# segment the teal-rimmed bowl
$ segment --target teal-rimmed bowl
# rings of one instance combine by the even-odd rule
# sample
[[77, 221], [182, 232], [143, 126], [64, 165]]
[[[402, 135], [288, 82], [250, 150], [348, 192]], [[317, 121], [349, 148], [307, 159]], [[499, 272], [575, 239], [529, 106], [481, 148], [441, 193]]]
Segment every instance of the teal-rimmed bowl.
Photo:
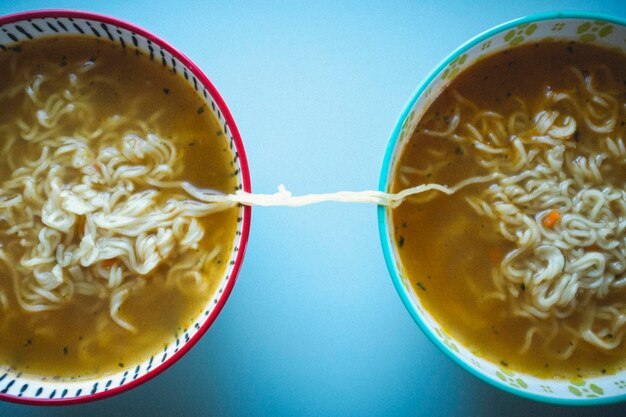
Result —
[[[393, 129], [383, 162], [379, 185], [381, 191], [391, 191], [396, 165], [420, 118], [439, 93], [458, 75], [482, 57], [508, 48], [549, 39], [590, 43], [618, 49], [626, 54], [626, 21], [610, 16], [584, 12], [553, 12], [533, 15], [508, 22], [482, 33], [459, 47], [428, 75], [413, 94]], [[596, 405], [613, 403], [626, 400], [626, 371], [591, 378], [566, 380], [554, 378], [540, 378], [529, 374], [514, 372], [474, 354], [446, 332], [422, 305], [403, 270], [396, 246], [391, 223], [391, 209], [378, 206], [379, 231], [386, 263], [397, 291], [410, 314], [429, 339], [442, 351], [463, 368], [479, 378], [502, 390], [534, 400], [567, 405]]]

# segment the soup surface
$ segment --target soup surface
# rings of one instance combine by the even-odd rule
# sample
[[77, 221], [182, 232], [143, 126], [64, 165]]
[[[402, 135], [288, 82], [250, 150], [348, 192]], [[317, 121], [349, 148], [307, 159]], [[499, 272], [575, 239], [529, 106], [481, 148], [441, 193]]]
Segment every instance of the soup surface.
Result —
[[[606, 269], [594, 282], [582, 281], [582, 272], [557, 275], [561, 281], [531, 288], [552, 265], [550, 259], [541, 257], [541, 251], [564, 251], [558, 240], [572, 231], [565, 226], [566, 212], [577, 211], [576, 198], [573, 205], [561, 199], [551, 201], [539, 191], [540, 181], [533, 183], [515, 177], [524, 187], [510, 202], [488, 183], [471, 185], [450, 196], [431, 194], [410, 199], [391, 212], [394, 237], [403, 268], [421, 302], [447, 332], [477, 354], [504, 367], [540, 376], [573, 378], [614, 372], [625, 367], [626, 351], [622, 338], [625, 290], [620, 279], [624, 279], [624, 185], [626, 181], [623, 144], [625, 134], [624, 105], [626, 101], [626, 57], [619, 53], [586, 44], [546, 42], [519, 47], [484, 58], [458, 76], [430, 106], [406, 145], [395, 170], [392, 189], [396, 192], [421, 183], [455, 184], [467, 178], [498, 171], [502, 178], [523, 175], [528, 166], [551, 169], [551, 156], [559, 154], [565, 176], [570, 175], [571, 166], [598, 167], [600, 180], [591, 179], [593, 168], [581, 175], [581, 192], [592, 190], [605, 196], [618, 195], [607, 205], [608, 214], [593, 218], [594, 227], [604, 223], [606, 232], [588, 232], [580, 225], [579, 239], [604, 233], [615, 241], [611, 245], [590, 241], [575, 243], [566, 250], [583, 259], [598, 259]], [[552, 239], [550, 243], [510, 228], [510, 220], [526, 209], [535, 229]], [[514, 267], [518, 282], [502, 281], [503, 270], [520, 265], [535, 265], [535, 275]], [[540, 126], [541, 111], [555, 111], [542, 116], [553, 117], [558, 129], [548, 131]], [[544, 302], [562, 289], [562, 296], [549, 308], [533, 302], [537, 299]], [[602, 118], [606, 109], [607, 122], [594, 131], [587, 125]], [[601, 160], [577, 153], [582, 148], [604, 155]], [[506, 222], [489, 210], [512, 210]], [[514, 138], [521, 137], [526, 150], [516, 151]], [[517, 254], [524, 251], [537, 259], [518, 259]], [[606, 281], [607, 291], [592, 292], [601, 283]], [[610, 348], [599, 348], [586, 340], [595, 340]], [[563, 272], [575, 262], [566, 257]], [[599, 330], [601, 320], [608, 322], [608, 329]], [[561, 92], [573, 97], [558, 102]], [[577, 182], [564, 177], [561, 186]], [[527, 237], [538, 242], [520, 244]]]
[[[137, 170], [149, 171], [143, 186], [138, 182], [127, 182], [127, 191], [149, 195], [155, 207], [165, 204], [177, 188], [167, 182], [186, 180], [196, 186], [226, 193], [234, 192], [236, 181], [228, 141], [207, 106], [182, 77], [144, 54], [104, 40], [76, 38], [56, 38], [30, 41], [0, 52], [0, 136], [3, 142], [0, 169], [0, 182], [8, 184], [21, 167], [46, 166], [50, 173], [50, 184], [60, 184], [61, 193], [80, 189], [71, 187], [96, 177], [89, 192], [103, 192], [106, 201], [128, 202], [128, 197], [102, 191], [115, 186], [116, 178], [101, 178], [110, 174], [134, 180]], [[20, 289], [27, 295], [17, 295], [16, 282], [27, 282], [20, 277], [13, 278], [6, 262], [0, 265], [0, 296], [3, 308], [0, 314], [0, 363], [22, 372], [51, 376], [74, 377], [101, 375], [132, 366], [159, 352], [192, 324], [215, 293], [227, 266], [234, 242], [238, 212], [236, 208], [230, 208], [208, 215], [197, 215], [194, 221], [178, 224], [183, 237], [191, 226], [204, 230], [196, 242], [183, 251], [181, 241], [168, 248], [158, 247], [160, 238], [175, 229], [145, 227], [139, 237], [129, 237], [131, 252], [136, 251], [139, 265], [150, 256], [158, 256], [146, 274], [131, 274], [120, 257], [111, 256], [92, 265], [82, 258], [83, 265], [65, 268], [72, 255], [67, 249], [78, 242], [89, 232], [86, 220], [89, 214], [70, 214], [74, 225], [52, 249], [63, 268], [51, 269], [60, 277], [61, 293], [52, 293], [26, 286]], [[0, 215], [0, 241], [7, 259], [16, 265], [22, 263], [34, 244], [19, 239], [28, 239], [28, 230], [18, 236], [3, 219], [17, 215], [4, 206]], [[74, 154], [70, 167], [48, 167], [42, 152], [60, 158], [63, 151], [48, 134], [67, 142], [77, 138], [84, 150]], [[151, 163], [135, 145], [139, 144], [155, 154], [160, 153], [159, 142], [168, 153], [168, 165]], [[116, 294], [123, 303], [114, 306], [115, 283], [97, 280], [95, 270], [114, 281], [115, 270], [126, 289]], [[39, 312], [32, 298], [43, 294], [45, 303], [55, 303]], [[42, 228], [43, 213], [35, 211], [30, 228]], [[69, 276], [84, 277], [88, 275], [93, 287], [76, 281], [69, 285]], [[123, 172], [118, 166], [134, 158], [139, 162]], [[107, 165], [93, 162], [96, 154], [107, 156]], [[196, 257], [211, 253], [201, 262], [189, 262], [192, 251]], [[131, 229], [120, 224], [117, 229], [121, 237]], [[31, 305], [34, 311], [24, 311], [20, 303]], [[84, 166], [81, 158], [92, 162]], [[111, 319], [113, 309], [118, 322]], [[186, 274], [193, 269], [200, 274]], [[23, 200], [29, 199], [26, 189]]]

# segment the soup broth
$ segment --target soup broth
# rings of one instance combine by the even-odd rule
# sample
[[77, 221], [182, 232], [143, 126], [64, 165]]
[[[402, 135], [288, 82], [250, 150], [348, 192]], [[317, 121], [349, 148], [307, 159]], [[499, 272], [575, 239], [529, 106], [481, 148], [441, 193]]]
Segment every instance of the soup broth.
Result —
[[[515, 250], [516, 244], [503, 236], [501, 222], [474, 209], [467, 201], [488, 191], [490, 184], [475, 184], [450, 196], [432, 195], [428, 198], [409, 199], [391, 212], [394, 237], [404, 273], [410, 280], [414, 290], [427, 310], [448, 333], [478, 355], [504, 367], [541, 376], [571, 378], [611, 373], [625, 367], [626, 349], [623, 342], [613, 349], [601, 349], [586, 342], [577, 333], [589, 311], [570, 310], [559, 305], [559, 313], [536, 308], [524, 310], [512, 307], [515, 299], [531, 299], [525, 281], [501, 288], [493, 276], [500, 273], [505, 256]], [[495, 143], [503, 137], [513, 141], [514, 135], [499, 134], [497, 129], [512, 131], [513, 115], [520, 111], [519, 124], [531, 123], [550, 97], [565, 91], [583, 102], [584, 82], [593, 74], [592, 88], [609, 92], [619, 103], [617, 124], [603, 135], [592, 132], [579, 119], [575, 133], [565, 138], [567, 152], [575, 152], [576, 147], [594, 147], [608, 136], [617, 143], [625, 134], [623, 104], [626, 100], [626, 57], [620, 53], [588, 44], [568, 43], [554, 41], [522, 46], [485, 57], [463, 72], [437, 97], [424, 115], [403, 151], [394, 174], [392, 192], [422, 183], [455, 184], [471, 176], [485, 175], [490, 170], [478, 162], [477, 149], [481, 146], [491, 165], [498, 164], [511, 154], [500, 153]], [[603, 160], [600, 170], [605, 185], [623, 190], [626, 179], [625, 159], [617, 152]], [[601, 308], [613, 304], [620, 310], [626, 291], [621, 285], [614, 285], [606, 295], [589, 296], [589, 303]], [[485, 125], [493, 122], [495, 137], [488, 136], [489, 128], [474, 133], [464, 122], [480, 119]], [[559, 233], [559, 224], [547, 226], [542, 212], [536, 211], [540, 228]], [[455, 135], [464, 128], [469, 136], [482, 137], [483, 143], [477, 146], [478, 140], [462, 141]], [[574, 250], [582, 254], [594, 253], [598, 248], [588, 244], [582, 244]], [[563, 103], [554, 106], [562, 114], [568, 112], [573, 105]], [[617, 200], [612, 207], [624, 224], [624, 214]], [[524, 170], [508, 171], [503, 161], [503, 176], [519, 175]], [[601, 338], [608, 343], [619, 336], [605, 331]], [[616, 265], [615, 282], [624, 276], [623, 267]], [[616, 234], [623, 233], [623, 226], [615, 225]], [[539, 200], [530, 198], [528, 209]], [[565, 126], [571, 119], [557, 119]], [[580, 288], [574, 297], [584, 298]]]
[[[0, 52], [0, 132], [3, 141], [0, 168], [0, 182], [8, 181], [19, 167], [38, 160], [46, 139], [33, 139], [38, 145], [21, 139], [25, 136], [45, 135], [45, 123], [52, 123], [52, 112], [67, 112], [59, 120], [57, 135], [71, 138], [77, 131], [89, 132], [87, 156], [123, 140], [124, 129], [144, 130], [171, 142], [175, 181], [188, 181], [196, 186], [226, 193], [235, 191], [236, 179], [228, 140], [206, 104], [182, 77], [149, 56], [104, 40], [77, 38], [55, 38], [30, 41]], [[22, 372], [51, 376], [74, 377], [101, 375], [132, 366], [159, 352], [187, 329], [201, 313], [215, 293], [228, 264], [236, 232], [238, 209], [229, 208], [196, 219], [205, 234], [193, 248], [169, 257], [144, 276], [124, 275], [123, 282], [141, 282], [120, 295], [124, 302], [115, 310], [128, 329], [111, 320], [111, 284], [97, 284], [101, 294], [82, 294], [74, 282], [71, 301], [45, 311], [24, 311], [18, 302], [10, 271], [4, 263], [0, 267], [0, 291], [3, 307], [0, 317], [0, 363]], [[195, 265], [183, 266], [190, 251], [212, 255], [200, 268], [200, 278], [194, 275], [172, 282], [167, 273], [178, 266], [180, 276]], [[9, 258], [18, 263], [25, 251], [7, 231], [9, 227], [3, 220], [0, 241]], [[58, 91], [68, 101], [75, 96], [88, 95], [89, 108], [68, 104], [63, 107], [45, 101]], [[135, 188], [134, 193], [149, 190], [161, 193], [155, 200], [164, 204], [172, 195], [171, 187], [163, 181], [155, 185]], [[73, 168], [61, 172], [62, 190], [81, 181]], [[118, 258], [98, 262], [95, 267], [107, 269], [125, 266]], [[48, 110], [47, 114], [32, 112], [33, 100]], [[80, 170], [92, 169], [94, 175], [104, 175], [103, 166], [95, 165]], [[88, 227], [82, 225], [78, 229], [78, 240]], [[156, 230], [140, 236], [153, 240]], [[58, 148], [50, 147], [50, 154], [62, 152]], [[40, 214], [35, 216], [35, 225], [41, 225]], [[68, 271], [63, 270], [63, 279], [68, 280]], [[36, 117], [42, 118], [38, 127]]]

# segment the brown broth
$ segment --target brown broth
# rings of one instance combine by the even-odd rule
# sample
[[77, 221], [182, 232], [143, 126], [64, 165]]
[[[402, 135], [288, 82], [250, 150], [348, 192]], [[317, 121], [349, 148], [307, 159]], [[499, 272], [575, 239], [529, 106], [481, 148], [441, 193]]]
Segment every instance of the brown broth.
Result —
[[[206, 231], [199, 250], [208, 251], [219, 245], [223, 248], [204, 275], [210, 287], [203, 295], [188, 295], [164, 285], [164, 271], [155, 271], [141, 291], [130, 295], [119, 312], [139, 330], [135, 335], [114, 324], [110, 319], [108, 301], [94, 310], [95, 300], [87, 296], [76, 297], [77, 302], [54, 311], [33, 314], [20, 311], [15, 298], [10, 278], [6, 271], [0, 271], [0, 289], [13, 298], [9, 300], [15, 311], [0, 319], [0, 364], [12, 367], [19, 371], [51, 376], [75, 377], [104, 374], [132, 366], [160, 351], [190, 326], [216, 291], [226, 268], [233, 245], [237, 222], [237, 209], [228, 209], [200, 220]], [[55, 63], [60, 66], [75, 65], [95, 59], [97, 63], [96, 76], [106, 78], [106, 83], [92, 82], [88, 87], [97, 90], [93, 103], [96, 115], [93, 120], [81, 121], [95, 128], [111, 115], [128, 113], [129, 107], [140, 98], [142, 110], [140, 117], [146, 118], [162, 108], [166, 112], [157, 127], [160, 134], [173, 139], [184, 167], [182, 178], [196, 185], [228, 193], [235, 189], [236, 181], [227, 138], [202, 99], [180, 76], [147, 56], [103, 40], [76, 38], [56, 38], [26, 42], [16, 49], [0, 52], [0, 74], [10, 74], [11, 61], [18, 57], [18, 71], [27, 70], [37, 73], [39, 63]], [[11, 101], [1, 101], [0, 106], [0, 129], [10, 129], [20, 112]], [[12, 78], [2, 76], [0, 80], [0, 91], [12, 87]], [[8, 167], [0, 167], [0, 180], [5, 180], [10, 174]], [[76, 126], [67, 126], [68, 135]], [[57, 88], [52, 84], [43, 88]]]
[[[485, 185], [475, 185], [448, 197], [439, 197], [427, 203], [419, 204], [406, 202], [392, 212], [393, 233], [404, 272], [425, 307], [447, 332], [478, 355], [506, 367], [540, 376], [561, 377], [588, 376], [614, 372], [624, 367], [626, 359], [626, 342], [609, 354], [582, 342], [571, 357], [563, 362], [554, 358], [568, 342], [567, 334], [561, 334], [554, 344], [554, 352], [533, 343], [529, 352], [523, 354], [519, 352], [530, 324], [528, 320], [510, 315], [503, 302], [486, 299], [486, 295], [495, 289], [491, 279], [491, 270], [512, 247], [510, 242], [498, 237], [495, 223], [475, 213], [463, 198], [484, 189]], [[434, 138], [419, 132], [424, 128], [444, 130], [454, 109], [454, 99], [451, 93], [454, 89], [481, 108], [493, 110], [505, 115], [517, 108], [516, 96], [524, 100], [534, 110], [546, 88], [561, 89], [575, 86], [574, 75], [566, 68], [573, 65], [584, 72], [605, 66], [611, 69], [613, 77], [610, 87], [617, 90], [626, 102], [626, 55], [586, 44], [554, 42], [544, 42], [519, 47], [483, 58], [456, 78], [428, 109], [405, 148], [397, 166], [424, 167], [437, 160], [428, 150], [444, 151], [447, 166], [439, 172], [426, 175], [417, 182], [453, 184], [471, 176], [484, 174], [470, 151], [462, 149], [446, 139]], [[393, 192], [408, 187], [400, 182], [400, 172], [395, 172]], [[608, 180], [623, 186], [625, 177], [623, 171]], [[610, 295], [612, 299], [626, 297], [626, 290]]]

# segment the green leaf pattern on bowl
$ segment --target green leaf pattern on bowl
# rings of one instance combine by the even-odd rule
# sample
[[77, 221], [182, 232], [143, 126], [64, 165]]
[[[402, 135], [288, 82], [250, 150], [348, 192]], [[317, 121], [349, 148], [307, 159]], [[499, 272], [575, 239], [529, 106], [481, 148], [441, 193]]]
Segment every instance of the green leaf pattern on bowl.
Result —
[[626, 381], [622, 380], [617, 380], [619, 381], [615, 381], [615, 383], [614, 383], [618, 389], [622, 389], [622, 390], [626, 389]]
[[508, 369], [500, 367], [498, 371], [496, 371], [496, 376], [501, 380], [506, 383], [515, 388], [528, 389], [528, 384], [522, 378], [518, 376], [512, 371]]
[[411, 135], [411, 134], [415, 127], [416, 122], [415, 118], [416, 114], [416, 110], [414, 108], [406, 118], [402, 126], [399, 138], [399, 141], [403, 141], [408, 139]]
[[478, 368], [482, 368], [481, 363], [477, 360], [473, 358], [470, 358], [470, 362], [473, 363], [471, 364]]
[[591, 22], [587, 22], [583, 23], [578, 26], [576, 31], [579, 36], [580, 42], [590, 42], [595, 41], [598, 37], [603, 38], [613, 33], [614, 27], [607, 22], [595, 21]]
[[451, 61], [443, 72], [441, 76], [442, 79], [450, 79], [455, 77], [461, 69], [462, 65], [466, 62], [468, 55], [465, 53]]
[[440, 328], [435, 328], [435, 330], [437, 334], [440, 338], [443, 343], [451, 350], [458, 354], [460, 352], [458, 347], [452, 338], [448, 335]]
[[595, 398], [600, 396], [604, 394], [604, 390], [599, 386], [593, 383], [588, 383], [584, 379], [576, 378], [571, 380], [568, 389], [571, 393], [578, 397]]
[[524, 24], [520, 25], [513, 29], [507, 32], [504, 37], [504, 41], [508, 43], [511, 47], [519, 44], [523, 42], [527, 37], [532, 35], [537, 29], [538, 25], [534, 23], [530, 24]]
[[565, 27], [565, 23], [561, 22], [558, 22], [553, 25], [551, 30], [554, 32], [558, 32], [564, 29]]

